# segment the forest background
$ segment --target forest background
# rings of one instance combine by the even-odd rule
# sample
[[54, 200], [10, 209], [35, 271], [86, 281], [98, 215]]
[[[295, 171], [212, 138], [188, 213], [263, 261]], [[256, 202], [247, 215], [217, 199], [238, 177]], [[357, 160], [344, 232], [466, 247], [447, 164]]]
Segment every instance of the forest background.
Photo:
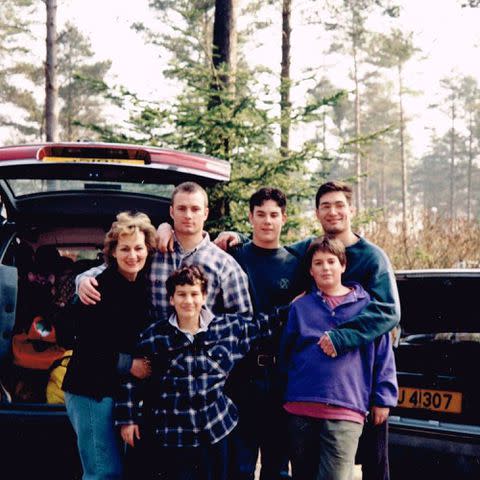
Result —
[[[480, 267], [480, 75], [453, 68], [438, 78], [431, 74], [425, 83], [415, 73], [433, 52], [422, 50], [421, 34], [401, 21], [411, 0], [143, 0], [129, 2], [133, 12], [128, 26], [138, 39], [129, 46], [122, 37], [104, 36], [112, 54], [124, 50], [123, 55], [150, 56], [152, 68], [130, 71], [130, 77], [144, 80], [130, 83], [111, 76], [112, 61], [99, 57], [89, 36], [68, 12], [75, 0], [0, 0], [0, 139], [6, 144], [51, 140], [71, 141], [86, 140], [157, 145], [208, 154], [230, 161], [233, 181], [210, 192], [214, 222], [208, 226], [212, 233], [229, 228], [248, 233], [248, 197], [260, 186], [270, 185], [282, 188], [289, 197], [289, 219], [283, 234], [286, 243], [321, 231], [314, 217], [313, 197], [319, 184], [328, 179], [344, 179], [355, 186], [356, 229], [386, 250], [396, 268]], [[454, 13], [480, 19], [480, 0], [441, 0]], [[100, 7], [85, 13], [101, 23], [106, 34], [117, 13], [114, 6], [110, 12]], [[423, 132], [418, 133], [418, 116], [411, 107], [420, 98], [428, 98]], [[424, 0], [418, 10], [428, 22], [435, 17], [436, 1]], [[437, 26], [447, 38], [458, 34], [447, 21]], [[297, 32], [310, 32], [315, 42]], [[125, 2], [118, 1], [119, 10], [125, 10]], [[301, 54], [308, 62], [296, 61]]]

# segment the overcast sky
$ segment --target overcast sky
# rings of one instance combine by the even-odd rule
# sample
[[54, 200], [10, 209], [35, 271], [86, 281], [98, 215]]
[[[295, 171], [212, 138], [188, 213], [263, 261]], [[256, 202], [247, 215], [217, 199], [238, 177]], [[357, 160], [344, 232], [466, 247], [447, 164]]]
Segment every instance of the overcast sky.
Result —
[[[419, 149], [427, 139], [426, 125], [436, 125], [440, 130], [446, 121], [435, 112], [426, 108], [438, 90], [438, 81], [452, 71], [475, 75], [480, 82], [479, 46], [480, 42], [480, 9], [460, 8], [460, 0], [396, 0], [402, 9], [398, 25], [403, 29], [415, 32], [414, 41], [422, 50], [424, 60], [412, 62], [406, 68], [407, 87], [424, 92], [422, 96], [410, 99], [406, 105], [412, 119], [410, 130]], [[161, 75], [166, 60], [160, 58], [160, 49], [145, 45], [141, 37], [129, 28], [134, 21], [151, 21], [152, 12], [148, 7], [148, 0], [59, 0], [58, 12], [59, 28], [67, 18], [78, 26], [82, 32], [89, 36], [98, 59], [112, 59], [112, 80], [121, 83], [147, 97], [167, 100], [175, 90]], [[321, 35], [320, 27], [308, 27], [298, 13], [306, 2], [302, 0], [292, 0], [293, 9], [292, 58], [292, 74], [297, 80], [302, 78], [302, 73], [309, 65], [321, 63], [321, 45], [318, 39]], [[251, 51], [251, 58], [277, 69], [280, 61], [280, 15], [277, 23], [264, 38], [264, 44]], [[326, 65], [334, 79], [341, 82], [341, 78], [347, 78], [346, 65]], [[300, 86], [292, 97], [300, 98], [304, 93]]]

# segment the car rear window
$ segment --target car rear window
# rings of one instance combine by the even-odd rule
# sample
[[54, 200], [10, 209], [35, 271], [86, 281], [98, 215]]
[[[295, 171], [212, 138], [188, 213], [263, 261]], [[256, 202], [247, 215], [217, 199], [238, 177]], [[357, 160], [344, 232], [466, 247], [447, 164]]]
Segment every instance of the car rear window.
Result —
[[164, 184], [125, 182], [115, 182], [88, 180], [42, 179], [10, 179], [5, 181], [7, 181], [15, 197], [51, 192], [85, 191], [88, 190], [111, 190], [150, 195], [167, 198], [170, 198], [175, 186], [172, 184]]
[[478, 293], [480, 289], [480, 272], [478, 275], [466, 276], [458, 276], [414, 278], [410, 277], [397, 279], [401, 303], [401, 319], [402, 331], [409, 334], [418, 333], [453, 332], [480, 332], [480, 317], [478, 313]]

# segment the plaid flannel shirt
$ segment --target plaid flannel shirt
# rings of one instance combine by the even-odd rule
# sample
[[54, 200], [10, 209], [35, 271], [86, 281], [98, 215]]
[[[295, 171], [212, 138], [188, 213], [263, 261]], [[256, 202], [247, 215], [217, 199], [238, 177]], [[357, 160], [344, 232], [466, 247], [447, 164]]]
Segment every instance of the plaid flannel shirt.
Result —
[[152, 261], [150, 278], [152, 283], [152, 303], [156, 321], [167, 321], [172, 311], [165, 286], [166, 281], [170, 274], [180, 267], [195, 264], [202, 267], [208, 279], [208, 284], [206, 305], [213, 313], [240, 313], [251, 316], [253, 312], [249, 291], [248, 278], [239, 265], [230, 255], [219, 248], [211, 242], [208, 233], [204, 233], [204, 238], [193, 250], [185, 251], [178, 241], [174, 241], [174, 251], [170, 253], [157, 252]]
[[[185, 251], [176, 239], [174, 243], [174, 251], [165, 253], [156, 252], [152, 261], [150, 275], [153, 311], [152, 312], [153, 320], [166, 322], [172, 312], [165, 284], [168, 277], [177, 269], [183, 266], [195, 264], [202, 266], [208, 279], [208, 290], [206, 306], [215, 313], [240, 313], [249, 315], [253, 313], [248, 284], [248, 278], [239, 265], [232, 257], [211, 242], [208, 233], [204, 233], [204, 238], [195, 248], [189, 251]], [[85, 276], [96, 276], [104, 270], [106, 266], [102, 265], [91, 269], [77, 276], [76, 280], [77, 290], [80, 282]]]
[[142, 333], [139, 345], [140, 354], [148, 356], [152, 364], [152, 376], [146, 381], [131, 380], [123, 384], [115, 409], [116, 425], [131, 424], [140, 424], [151, 430], [161, 446], [178, 447], [194, 447], [218, 442], [232, 431], [237, 422], [237, 410], [234, 404], [224, 393], [225, 382], [236, 361], [244, 356], [254, 339], [271, 334], [269, 317], [260, 314], [255, 320], [235, 313], [212, 317], [206, 331], [198, 332], [191, 341], [188, 336], [170, 323], [158, 322], [152, 325]]

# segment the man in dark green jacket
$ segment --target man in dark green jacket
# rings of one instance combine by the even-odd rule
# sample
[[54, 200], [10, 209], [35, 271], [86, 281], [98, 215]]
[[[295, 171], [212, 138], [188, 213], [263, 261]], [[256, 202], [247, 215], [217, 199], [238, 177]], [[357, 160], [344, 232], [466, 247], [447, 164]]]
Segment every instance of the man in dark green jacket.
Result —
[[[345, 183], [331, 181], [320, 186], [316, 195], [316, 215], [322, 226], [325, 233], [329, 234], [342, 241], [346, 248], [347, 263], [346, 270], [342, 276], [342, 282], [356, 281], [361, 284], [371, 297], [371, 302], [353, 320], [327, 332], [320, 340], [321, 347], [327, 355], [335, 356], [369, 343], [397, 326], [400, 320], [400, 309], [398, 293], [392, 267], [386, 253], [377, 246], [352, 231], [351, 222], [354, 211], [352, 204], [352, 189]], [[358, 461], [362, 464], [363, 480], [389, 480], [388, 447], [388, 425], [387, 421], [389, 410], [372, 404], [371, 413], [360, 440]], [[298, 254], [303, 254], [311, 242], [311, 238], [291, 246]]]

